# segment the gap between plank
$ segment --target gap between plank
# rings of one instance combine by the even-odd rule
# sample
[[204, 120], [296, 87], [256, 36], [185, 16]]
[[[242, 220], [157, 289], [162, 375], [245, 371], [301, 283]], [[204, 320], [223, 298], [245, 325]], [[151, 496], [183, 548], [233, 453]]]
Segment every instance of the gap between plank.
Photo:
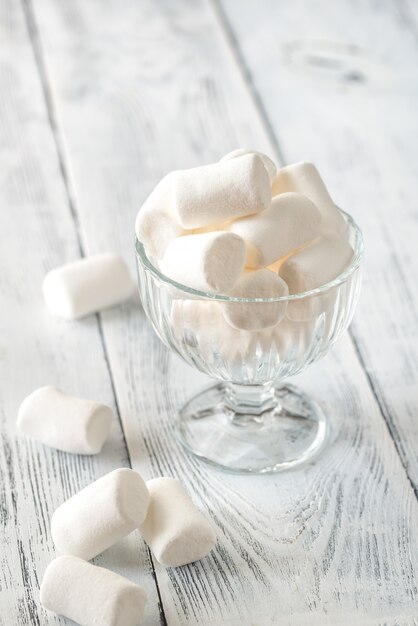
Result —
[[415, 17], [412, 12], [407, 1], [403, 0], [394, 0], [393, 5], [394, 3], [395, 10], [398, 14], [400, 19], [405, 27], [409, 30], [412, 35], [418, 44], [418, 36], [417, 23]]
[[[252, 98], [263, 126], [281, 164], [285, 165], [287, 161], [260, 95], [253, 80], [251, 71], [246, 62], [228, 18], [219, 0], [208, 0], [213, 10], [215, 17], [231, 51], [232, 56]], [[392, 440], [408, 481], [416, 498], [418, 499], [418, 485], [415, 486], [408, 472], [405, 456], [402, 452], [402, 446], [397, 435], [397, 430], [389, 410], [381, 400], [372, 377], [367, 368], [354, 333], [349, 327], [348, 333], [359, 364], [364, 373], [385, 425]], [[402, 20], [408, 22], [413, 21], [409, 9], [405, 4], [404, 0], [397, 0], [401, 3], [402, 8], [395, 4]], [[411, 29], [418, 41], [418, 34], [412, 29]]]
[[402, 443], [397, 436], [397, 432], [391, 415], [385, 403], [381, 400], [372, 377], [369, 372], [365, 363], [356, 337], [353, 332], [349, 331], [350, 337], [358, 360], [364, 372], [383, 419], [385, 422], [388, 430], [393, 441], [398, 455], [404, 468], [407, 479], [417, 499], [418, 499], [418, 485], [415, 486], [408, 473], [406, 463], [402, 460], [407, 457], [403, 452]]
[[[29, 36], [40, 78], [48, 116], [56, 148], [60, 171], [67, 194], [70, 212], [75, 225], [77, 245], [80, 253], [80, 257], [84, 258], [87, 256], [85, 247], [82, 239], [80, 222], [74, 199], [74, 196], [65, 161], [63, 144], [58, 126], [52, 97], [39, 35], [39, 31], [31, 4], [31, 0], [22, 0]], [[116, 395], [114, 381], [104, 336], [100, 314], [96, 313], [95, 315], [105, 360], [115, 404], [116, 412], [122, 432], [124, 444], [126, 449], [129, 464], [131, 467], [131, 461], [122, 424], [118, 401]]]
[[53, 100], [50, 88], [40, 40], [39, 30], [37, 26], [31, 0], [22, 0], [22, 7], [26, 22], [29, 38], [32, 48], [36, 65], [38, 70], [48, 118], [51, 128], [56, 148], [60, 172], [62, 177], [67, 194], [69, 207], [70, 212], [75, 226], [77, 243], [81, 258], [86, 256], [85, 248], [82, 238], [80, 221], [75, 206], [75, 202], [70, 183], [66, 165], [62, 156], [64, 152], [54, 110]]
[[[87, 257], [86, 248], [83, 242], [81, 226], [74, 195], [65, 159], [65, 149], [57, 121], [47, 70], [38, 27], [31, 0], [22, 0], [22, 7], [33, 52], [41, 83], [47, 114], [56, 148], [60, 172], [67, 195], [70, 213], [75, 227], [77, 243], [81, 259]], [[132, 470], [132, 463], [130, 453], [125, 434], [112, 370], [104, 333], [102, 319], [100, 313], [96, 313], [95, 315], [107, 371], [114, 400], [117, 418], [120, 425], [123, 441], [127, 457], [128, 465]], [[162, 626], [168, 626], [165, 614], [151, 550], [147, 547], [151, 569], [151, 573], [155, 583], [159, 605], [159, 613]]]
[[282, 149], [274, 131], [260, 95], [252, 79], [251, 72], [246, 63], [241, 51], [237, 40], [219, 0], [208, 0], [211, 5], [217, 21], [224, 36], [229, 46], [236, 63], [237, 67], [250, 94], [259, 116], [262, 125], [273, 147], [280, 164], [284, 166], [286, 162]]

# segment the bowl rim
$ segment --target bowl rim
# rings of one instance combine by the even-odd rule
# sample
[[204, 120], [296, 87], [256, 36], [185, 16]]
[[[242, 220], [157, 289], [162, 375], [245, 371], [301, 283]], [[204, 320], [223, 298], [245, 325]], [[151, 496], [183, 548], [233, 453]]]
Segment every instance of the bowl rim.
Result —
[[147, 272], [151, 274], [160, 281], [196, 299], [201, 299], [213, 301], [250, 303], [263, 303], [284, 302], [303, 299], [323, 293], [347, 281], [350, 276], [360, 267], [364, 252], [364, 247], [362, 231], [352, 216], [338, 207], [336, 207], [350, 227], [353, 229], [355, 237], [354, 246], [354, 255], [352, 260], [345, 270], [332, 280], [316, 288], [295, 294], [290, 294], [285, 296], [266, 298], [245, 298], [197, 290], [177, 282], [173, 280], [156, 268], [147, 255], [143, 243], [135, 236], [135, 244], [136, 256], [138, 260]]

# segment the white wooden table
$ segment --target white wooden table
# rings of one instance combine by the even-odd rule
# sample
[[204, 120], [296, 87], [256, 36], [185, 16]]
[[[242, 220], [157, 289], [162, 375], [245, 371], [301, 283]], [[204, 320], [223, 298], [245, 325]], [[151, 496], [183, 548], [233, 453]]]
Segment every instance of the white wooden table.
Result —
[[[68, 624], [39, 606], [38, 589], [45, 567], [54, 555], [48, 520], [58, 504], [94, 479], [119, 466], [131, 466], [146, 476], [177, 475], [218, 527], [218, 545], [211, 556], [191, 566], [167, 570], [154, 562], [139, 535], [132, 535], [94, 560], [142, 584], [150, 595], [144, 624], [235, 626], [375, 625], [397, 626], [418, 624], [417, 587], [418, 525], [418, 201], [418, 7], [413, 1], [237, 0], [1, 0], [0, 5], [0, 557], [0, 626]], [[213, 161], [239, 145], [266, 151], [282, 163], [310, 159], [317, 164], [338, 204], [352, 213], [363, 228], [367, 249], [363, 293], [354, 324], [332, 353], [296, 380], [332, 416], [337, 434], [319, 460], [304, 469], [269, 477], [243, 477], [220, 474], [186, 456], [173, 439], [173, 415], [186, 398], [206, 380], [168, 352], [154, 335], [136, 298], [127, 305], [73, 324], [51, 318], [44, 306], [40, 286], [44, 274], [55, 266], [87, 254], [114, 249], [124, 256], [134, 273], [133, 222], [139, 206], [159, 178], [169, 170]], [[15, 421], [18, 404], [34, 388], [51, 382], [73, 393], [110, 403], [118, 418], [102, 454], [92, 458], [58, 452], [17, 435]]]

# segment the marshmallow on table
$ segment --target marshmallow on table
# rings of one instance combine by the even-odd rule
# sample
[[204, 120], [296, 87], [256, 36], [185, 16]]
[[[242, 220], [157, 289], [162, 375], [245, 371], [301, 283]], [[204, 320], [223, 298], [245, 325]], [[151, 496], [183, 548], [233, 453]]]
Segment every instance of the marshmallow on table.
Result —
[[297, 193], [284, 193], [273, 198], [270, 208], [261, 213], [239, 219], [231, 223], [229, 230], [241, 236], [247, 242], [247, 256], [246, 267], [256, 269], [270, 265], [293, 250], [298, 248], [319, 236], [321, 229], [321, 216], [316, 206], [306, 197]]
[[173, 183], [176, 172], [171, 172], [160, 181], [151, 193], [141, 208], [137, 216], [135, 224], [135, 230], [138, 240], [144, 245], [147, 252], [150, 256], [159, 259], [163, 256], [166, 249], [173, 240], [187, 232], [180, 226], [173, 213]]
[[248, 154], [255, 154], [259, 156], [263, 163], [269, 175], [271, 182], [275, 177], [277, 172], [277, 168], [274, 162], [265, 154], [258, 151], [251, 150], [249, 149], [239, 148], [227, 154], [220, 159], [220, 162]]
[[46, 275], [43, 282], [43, 292], [46, 303], [51, 312], [59, 316], [69, 319], [76, 319], [119, 303], [129, 298], [132, 294], [135, 287], [124, 262], [117, 254], [105, 253], [86, 258], [55, 268]]
[[120, 468], [109, 473], [87, 486], [56, 509], [51, 520], [51, 532], [54, 543], [59, 552], [76, 556], [88, 560], [100, 553], [130, 533], [144, 521], [149, 503], [149, 494], [145, 483], [139, 473], [127, 468]]
[[53, 386], [46, 386], [36, 390], [24, 399], [18, 411], [17, 424], [20, 430], [25, 434], [49, 446], [68, 452], [79, 454], [97, 454], [101, 449], [109, 433], [112, 420], [112, 411], [110, 407], [100, 403], [68, 395]]
[[208, 233], [183, 236], [172, 242], [167, 249], [160, 264], [160, 269], [170, 278], [182, 284], [201, 291], [223, 293], [231, 289], [237, 281], [244, 267], [246, 256], [246, 244], [242, 238], [232, 233], [219, 231]]
[[[222, 311], [229, 324], [238, 329], [254, 331], [275, 326], [285, 314], [287, 304], [286, 300], [277, 302], [225, 302], [221, 303]], [[286, 283], [275, 273], [267, 269], [244, 272], [235, 286], [228, 295], [241, 298], [271, 298], [288, 296], [288, 289]]]
[[179, 481], [173, 478], [161, 477], [146, 482], [150, 495], [150, 504], [145, 522], [140, 527], [140, 531], [158, 562], [167, 567], [175, 567], [187, 564], [205, 557], [212, 549], [216, 542], [216, 536], [212, 527], [203, 515], [195, 506]]
[[347, 229], [346, 223], [333, 201], [316, 167], [311, 163], [302, 162], [284, 167], [278, 171], [272, 185], [272, 195], [275, 196], [288, 192], [296, 192], [305, 195], [316, 205], [322, 216], [322, 230], [330, 230], [340, 234], [345, 234]]
[[174, 180], [174, 190], [173, 194], [174, 204], [179, 223], [183, 228], [190, 229], [200, 228], [210, 224], [214, 224], [265, 210], [271, 203], [271, 186], [269, 176], [261, 158], [255, 154], [245, 154], [245, 155], [217, 163], [186, 170], [177, 171]]
[[[354, 252], [352, 248], [345, 238], [334, 234], [328, 233], [309, 246], [289, 257], [280, 267], [279, 274], [287, 283], [290, 294], [296, 294], [318, 288], [335, 279], [347, 268], [352, 260]], [[290, 301], [288, 306], [287, 315], [290, 319], [299, 320], [311, 319], [332, 307], [338, 292], [338, 288], [330, 288], [322, 293]]]
[[147, 598], [145, 590], [127, 579], [101, 567], [96, 566], [74, 556], [66, 555], [54, 559], [47, 567], [40, 589], [40, 600], [43, 607], [68, 618], [83, 626], [138, 626], [143, 615]]

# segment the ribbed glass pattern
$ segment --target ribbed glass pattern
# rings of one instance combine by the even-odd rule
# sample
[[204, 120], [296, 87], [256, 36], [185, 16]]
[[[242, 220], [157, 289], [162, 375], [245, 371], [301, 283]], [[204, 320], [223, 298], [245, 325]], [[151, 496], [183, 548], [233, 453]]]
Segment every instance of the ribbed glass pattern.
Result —
[[[360, 262], [362, 251], [361, 236], [353, 221], [346, 216], [349, 227], [349, 235], [355, 254], [351, 269], [337, 281], [303, 297], [296, 299], [289, 298], [285, 303], [286, 308], [284, 318], [274, 327], [255, 332], [239, 330], [231, 326], [226, 320], [223, 313], [225, 302], [210, 297], [198, 296], [193, 292], [188, 293], [174, 286], [168, 279], [158, 276], [146, 258], [142, 245], [137, 241], [137, 264], [141, 301], [155, 331], [162, 341], [185, 360], [213, 378], [245, 385], [258, 384], [281, 380], [300, 372], [310, 364], [326, 354], [351, 321], [360, 290], [361, 282]], [[234, 305], [248, 307], [248, 312], [253, 307], [271, 306], [271, 302], [251, 301]]]

